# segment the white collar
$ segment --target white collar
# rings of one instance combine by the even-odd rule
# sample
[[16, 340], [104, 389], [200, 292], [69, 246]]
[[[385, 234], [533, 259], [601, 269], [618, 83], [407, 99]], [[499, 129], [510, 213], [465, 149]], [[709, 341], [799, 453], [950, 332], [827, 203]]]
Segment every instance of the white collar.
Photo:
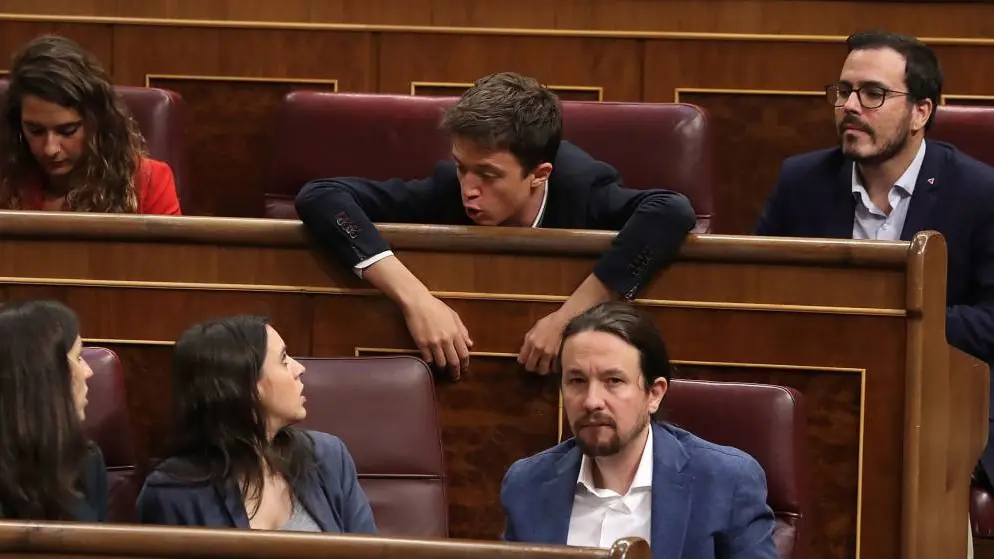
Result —
[[[923, 162], [926, 149], [926, 141], [922, 139], [919, 149], [914, 159], [908, 167], [893, 185], [902, 189], [910, 196], [914, 193], [915, 187]], [[854, 163], [852, 174], [852, 192], [856, 193], [867, 192], [862, 182], [857, 171], [857, 165]]]
[[[648, 432], [646, 442], [632, 483], [629, 489], [629, 493], [635, 489], [652, 488], [653, 450], [653, 432], [651, 422], [646, 428]], [[585, 453], [581, 459], [581, 465], [577, 483], [583, 486], [590, 492], [598, 496], [618, 495], [614, 492], [606, 489], [597, 489], [593, 481], [593, 474], [592, 470], [593, 462]]]
[[543, 197], [541, 206], [534, 222], [531, 227], [534, 228], [539, 227], [543, 217], [544, 217], [544, 213], [548, 196], [549, 188], [548, 180], [546, 180], [544, 187]]

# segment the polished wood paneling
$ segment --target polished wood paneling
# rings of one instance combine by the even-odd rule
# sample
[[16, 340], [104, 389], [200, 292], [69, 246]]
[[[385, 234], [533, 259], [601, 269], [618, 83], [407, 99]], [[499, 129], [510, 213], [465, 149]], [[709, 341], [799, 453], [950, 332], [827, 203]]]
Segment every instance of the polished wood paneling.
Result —
[[11, 66], [13, 56], [30, 40], [42, 34], [55, 33], [66, 36], [73, 39], [92, 52], [109, 72], [113, 61], [112, 25], [88, 24], [78, 24], [54, 22], [33, 23], [25, 22], [13, 23], [0, 21], [0, 69], [9, 70]]
[[330, 34], [308, 31], [285, 33], [267, 30], [229, 30], [119, 27], [114, 30], [115, 55], [113, 66], [117, 83], [161, 87], [178, 91], [188, 103], [187, 138], [190, 176], [194, 185], [190, 213], [200, 215], [262, 216], [266, 165], [280, 100], [286, 92], [296, 89], [334, 90], [338, 86], [354, 91], [371, 91], [371, 35], [367, 33]]
[[296, 559], [631, 559], [652, 559], [651, 549], [646, 541], [636, 538], [620, 538], [607, 548], [583, 548], [544, 544], [523, 545], [507, 542], [478, 542], [456, 541], [440, 538], [390, 538], [373, 535], [294, 533], [283, 531], [237, 530], [222, 528], [182, 527], [147, 525], [115, 526], [64, 522], [5, 521], [0, 527], [0, 559], [27, 559], [37, 557], [49, 559], [83, 559], [97, 557], [108, 559], [266, 559], [274, 557], [292, 557]]
[[943, 98], [943, 104], [954, 105], [979, 106], [994, 106], [994, 96], [974, 96], [964, 95], [960, 96], [956, 95], [945, 95]]
[[781, 164], [785, 158], [836, 144], [837, 137], [832, 108], [821, 93], [741, 91], [702, 91], [688, 90], [679, 92], [679, 101], [705, 107], [713, 127], [716, 153], [716, 183], [723, 186], [716, 191], [714, 226], [716, 233], [752, 234], [759, 216], [778, 179]]
[[149, 76], [147, 82], [151, 86], [177, 91], [187, 103], [186, 143], [191, 147], [188, 156], [188, 173], [197, 178], [196, 185], [210, 185], [210, 188], [192, 188], [187, 214], [255, 217], [263, 215], [266, 165], [272, 144], [276, 140], [273, 136], [281, 100], [290, 91], [304, 89], [335, 91], [336, 82], [289, 82], [278, 78], [254, 80], [227, 79], [219, 80], [209, 76]]
[[481, 76], [494, 72], [513, 71], [533, 76], [544, 83], [566, 86], [603, 87], [603, 100], [637, 100], [641, 91], [641, 47], [637, 42], [628, 40], [566, 38], [550, 37], [513, 37], [436, 34], [391, 33], [379, 35], [378, 67], [380, 92], [410, 94], [412, 81], [471, 83]]
[[[939, 237], [922, 234], [909, 244], [701, 236], [689, 239], [679, 263], [647, 288], [638, 302], [655, 318], [684, 377], [775, 382], [797, 387], [808, 400], [814, 558], [931, 558], [937, 545], [954, 554], [964, 544], [961, 527], [966, 524], [965, 494], [970, 472], [986, 441], [980, 427], [986, 419], [987, 370], [950, 371], [948, 346], [944, 344], [944, 245]], [[131, 406], [146, 453], [167, 434], [164, 347], [187, 325], [221, 313], [269, 313], [294, 354], [329, 356], [413, 351], [400, 311], [349, 273], [316, 259], [299, 222], [285, 221], [0, 212], [5, 241], [0, 247], [0, 297], [45, 296], [64, 300], [80, 312], [86, 338], [120, 349], [139, 373], [129, 373]], [[397, 225], [380, 227], [396, 252], [435, 294], [461, 314], [476, 344], [469, 371], [456, 382], [440, 374], [437, 387], [446, 456], [452, 536], [490, 538], [500, 533], [499, 484], [508, 464], [554, 443], [560, 433], [556, 378], [527, 375], [514, 360], [525, 332], [582, 281], [612, 238], [611, 233]], [[928, 514], [944, 510], [941, 524]], [[865, 351], [868, 338], [874, 338], [874, 352]], [[850, 370], [865, 370], [865, 381]], [[924, 551], [900, 554], [911, 546]]]
[[435, 26], [469, 26], [511, 28], [599, 30], [614, 32], [626, 30], [684, 32], [848, 35], [857, 26], [861, 29], [887, 28], [929, 37], [990, 37], [988, 22], [994, 18], [994, 6], [980, 2], [950, 2], [938, 0], [927, 2], [792, 0], [718, 0], [639, 2], [611, 0], [547, 0], [538, 4], [525, 0], [325, 0], [285, 0], [277, 4], [264, 0], [215, 0], [211, 2], [176, 2], [172, 0], [149, 0], [141, 2], [116, 2], [112, 0], [53, 0], [40, 4], [33, 0], [5, 0], [4, 12], [86, 16], [249, 21]]

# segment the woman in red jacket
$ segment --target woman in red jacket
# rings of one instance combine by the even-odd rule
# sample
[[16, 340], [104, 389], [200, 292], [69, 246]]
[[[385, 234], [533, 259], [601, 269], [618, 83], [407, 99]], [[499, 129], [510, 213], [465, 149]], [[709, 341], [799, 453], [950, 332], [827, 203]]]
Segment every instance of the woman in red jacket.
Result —
[[136, 123], [117, 95], [105, 71], [92, 55], [67, 38], [47, 35], [31, 41], [14, 58], [7, 91], [0, 100], [0, 209], [43, 210], [180, 215], [180, 209], [172, 172], [167, 164], [148, 158], [145, 143]]

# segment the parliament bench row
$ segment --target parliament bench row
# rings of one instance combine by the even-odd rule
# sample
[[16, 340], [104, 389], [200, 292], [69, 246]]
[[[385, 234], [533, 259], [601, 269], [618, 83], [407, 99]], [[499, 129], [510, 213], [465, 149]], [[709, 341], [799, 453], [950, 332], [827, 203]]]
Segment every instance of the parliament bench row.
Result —
[[[455, 97], [424, 97], [399, 95], [294, 91], [284, 96], [270, 143], [273, 147], [267, 166], [262, 214], [255, 217], [296, 219], [292, 199], [307, 181], [322, 177], [355, 176], [381, 180], [391, 178], [415, 179], [430, 176], [435, 163], [449, 158], [449, 143], [438, 125], [442, 111], [456, 102]], [[564, 138], [618, 169], [626, 185], [639, 189], [662, 187], [686, 194], [699, 217], [695, 233], [709, 232], [713, 215], [714, 133], [704, 108], [688, 104], [664, 103], [563, 101]], [[184, 211], [188, 215], [197, 191], [207, 185], [193, 185], [187, 175], [187, 150], [196, 149], [186, 138], [186, 103], [178, 93], [162, 89], [119, 86], [115, 87], [131, 111], [147, 141], [150, 156], [170, 164]], [[988, 140], [994, 131], [994, 107], [939, 106], [929, 138], [949, 142], [982, 161], [994, 166], [994, 144]], [[8, 81], [0, 80], [0, 94], [6, 89]]]
[[[361, 484], [369, 499], [382, 536], [416, 538], [449, 536], [443, 454], [434, 385], [430, 370], [421, 360], [412, 356], [351, 358], [299, 358], [308, 371], [302, 378], [308, 398], [308, 418], [299, 426], [331, 433], [344, 439], [355, 460]], [[720, 382], [675, 380], [663, 406], [666, 419], [718, 443], [734, 446], [752, 454], [765, 469], [769, 488], [768, 502], [777, 516], [775, 539], [780, 558], [805, 558], [807, 531], [805, 516], [809, 498], [804, 431], [806, 419], [802, 396], [795, 390], [777, 386]], [[127, 394], [121, 362], [113, 351], [102, 347], [86, 347], [84, 357], [94, 370], [86, 423], [87, 433], [103, 450], [109, 474], [111, 522], [136, 523], [135, 501], [148, 466], [137, 457], [127, 407]], [[492, 506], [500, 506], [494, 494]]]

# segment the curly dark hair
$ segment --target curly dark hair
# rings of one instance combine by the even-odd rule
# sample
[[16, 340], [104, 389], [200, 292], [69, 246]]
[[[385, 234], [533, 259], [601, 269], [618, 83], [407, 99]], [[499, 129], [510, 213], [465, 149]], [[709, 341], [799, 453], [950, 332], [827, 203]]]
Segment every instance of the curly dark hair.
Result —
[[29, 42], [13, 58], [8, 90], [0, 99], [0, 184], [0, 209], [21, 209], [22, 197], [19, 186], [25, 178], [40, 173], [39, 166], [23, 137], [21, 120], [22, 100], [25, 95], [32, 95], [58, 105], [76, 110], [83, 119], [87, 145], [84, 157], [72, 172], [65, 208], [72, 211], [119, 213], [136, 213], [138, 208], [135, 181], [142, 157], [146, 155], [145, 141], [136, 122], [115, 91], [107, 73], [93, 55], [68, 38], [55, 35], [43, 35]]

